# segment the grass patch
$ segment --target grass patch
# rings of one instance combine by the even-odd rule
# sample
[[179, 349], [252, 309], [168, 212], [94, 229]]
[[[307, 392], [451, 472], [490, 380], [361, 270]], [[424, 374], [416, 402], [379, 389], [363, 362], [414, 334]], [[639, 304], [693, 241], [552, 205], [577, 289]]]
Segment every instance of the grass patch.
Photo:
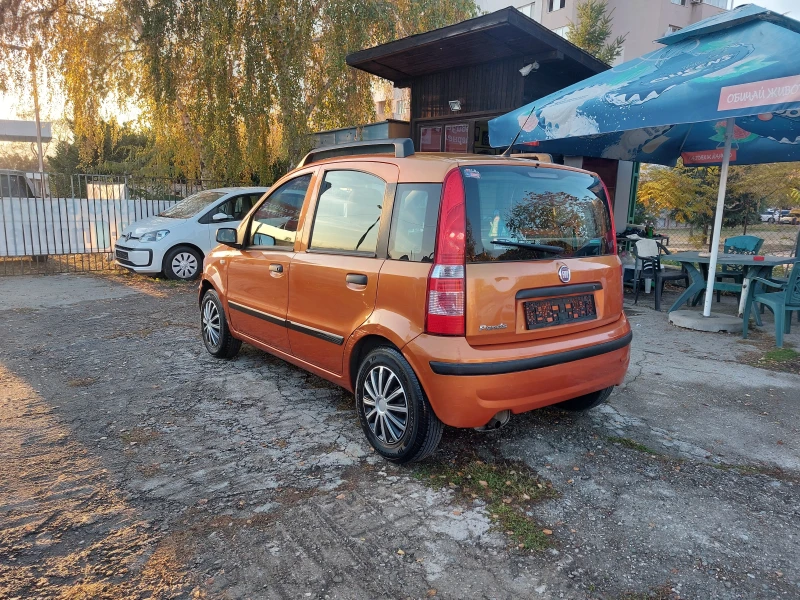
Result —
[[610, 436], [605, 439], [611, 443], [618, 444], [626, 448], [653, 455], [658, 455], [657, 452], [646, 446], [629, 438]]
[[526, 514], [526, 510], [532, 503], [557, 496], [550, 482], [540, 478], [522, 462], [504, 461], [490, 464], [472, 457], [467, 457], [456, 462], [424, 464], [416, 467], [414, 477], [429, 486], [435, 488], [450, 487], [460, 499], [469, 501], [479, 498], [486, 502], [486, 508], [497, 529], [502, 531], [516, 542], [517, 547], [540, 551], [548, 546], [550, 530], [544, 530], [540, 524]]
[[672, 584], [665, 584], [654, 588], [653, 588], [648, 592], [631, 592], [625, 593], [618, 597], [617, 600], [673, 600], [678, 598], [678, 595], [672, 592]]
[[783, 362], [792, 361], [800, 358], [800, 353], [791, 348], [782, 348], [780, 349], [775, 349], [768, 352], [764, 355], [763, 360], [774, 362]]

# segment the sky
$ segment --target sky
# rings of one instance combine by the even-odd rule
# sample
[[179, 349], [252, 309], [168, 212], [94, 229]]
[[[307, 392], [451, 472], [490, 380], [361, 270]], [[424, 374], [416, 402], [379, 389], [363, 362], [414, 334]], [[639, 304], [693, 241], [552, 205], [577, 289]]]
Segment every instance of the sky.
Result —
[[[14, 95], [0, 95], [0, 119], [33, 119], [32, 104], [27, 98], [22, 102]], [[787, 14], [791, 17], [800, 20], [800, 0], [754, 0], [754, 3], [774, 11]], [[42, 98], [42, 120], [58, 119], [63, 111], [63, 98]], [[750, 0], [734, 0], [734, 6], [750, 3]]]

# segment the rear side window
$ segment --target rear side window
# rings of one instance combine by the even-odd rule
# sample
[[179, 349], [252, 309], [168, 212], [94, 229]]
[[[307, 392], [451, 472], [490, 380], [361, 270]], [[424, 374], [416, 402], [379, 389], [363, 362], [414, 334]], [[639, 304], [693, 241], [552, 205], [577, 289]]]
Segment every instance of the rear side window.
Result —
[[442, 189], [442, 184], [416, 184], [398, 184], [396, 192], [390, 234], [388, 255], [390, 259], [417, 262], [432, 262], [435, 244], [439, 206]]
[[467, 223], [466, 258], [468, 262], [511, 261], [606, 255], [613, 252], [613, 243], [608, 206], [601, 181], [592, 175], [566, 170], [528, 166], [491, 165], [461, 168], [465, 188]]
[[386, 188], [386, 181], [374, 175], [357, 171], [328, 171], [322, 181], [312, 232], [310, 249], [353, 252], [375, 253], [380, 219]]
[[276, 246], [285, 249], [292, 249], [295, 241], [299, 215], [302, 207], [306, 192], [311, 180], [311, 174], [306, 174], [295, 178], [285, 183], [267, 197], [254, 214], [250, 226], [250, 238], [252, 246]]

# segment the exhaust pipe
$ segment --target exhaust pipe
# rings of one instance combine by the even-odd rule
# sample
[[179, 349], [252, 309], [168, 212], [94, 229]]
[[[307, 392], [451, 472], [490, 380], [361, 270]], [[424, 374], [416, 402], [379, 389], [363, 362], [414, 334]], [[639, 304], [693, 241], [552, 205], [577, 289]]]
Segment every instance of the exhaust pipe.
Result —
[[477, 431], [482, 432], [489, 432], [498, 430], [506, 425], [510, 421], [511, 415], [510, 410], [503, 410], [494, 415], [488, 423], [482, 426], [473, 428]]

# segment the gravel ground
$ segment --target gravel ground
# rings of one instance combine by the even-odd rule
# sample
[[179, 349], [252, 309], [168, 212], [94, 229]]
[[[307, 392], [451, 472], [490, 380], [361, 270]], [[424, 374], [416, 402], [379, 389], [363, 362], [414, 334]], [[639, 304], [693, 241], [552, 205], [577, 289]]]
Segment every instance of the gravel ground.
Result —
[[[207, 355], [199, 338], [195, 287], [130, 277], [53, 276], [0, 278], [0, 315], [4, 324], [0, 347], [0, 598], [374, 598], [761, 599], [800, 598], [800, 435], [800, 374], [768, 372], [736, 361], [757, 348], [732, 336], [689, 333], [666, 325], [666, 316], [641, 305], [628, 308], [635, 334], [630, 377], [605, 406], [580, 416], [549, 409], [516, 417], [495, 435], [447, 429], [439, 451], [427, 466], [398, 468], [379, 460], [362, 438], [349, 394], [247, 345], [235, 361], [216, 361]], [[527, 515], [536, 528], [550, 530], [545, 550], [518, 549], [512, 535], [497, 527], [485, 502], [424, 474], [433, 465], [457, 470], [474, 461], [492, 464], [514, 461], [552, 484], [554, 494], [529, 506]]]

